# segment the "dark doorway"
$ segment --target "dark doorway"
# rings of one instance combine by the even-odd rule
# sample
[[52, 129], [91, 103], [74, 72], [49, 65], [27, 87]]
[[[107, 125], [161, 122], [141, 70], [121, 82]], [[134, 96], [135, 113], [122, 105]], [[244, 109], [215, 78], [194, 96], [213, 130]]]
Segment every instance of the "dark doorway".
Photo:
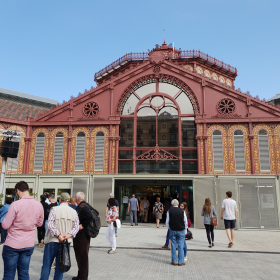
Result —
[[[153, 222], [155, 221], [152, 213], [152, 209], [157, 196], [161, 197], [161, 202], [166, 205], [170, 201], [176, 198], [180, 203], [185, 202], [188, 204], [189, 216], [193, 224], [193, 219], [194, 215], [193, 210], [193, 180], [115, 180], [115, 198], [119, 201], [120, 205], [120, 216], [123, 222], [130, 222], [130, 217], [127, 211], [128, 204], [128, 200], [133, 193], [138, 198], [139, 202], [143, 199], [145, 194], [150, 203], [149, 213], [148, 217], [148, 222]], [[164, 223], [166, 216], [164, 212], [163, 218], [161, 222]], [[138, 218], [141, 222], [141, 217], [139, 212]]]

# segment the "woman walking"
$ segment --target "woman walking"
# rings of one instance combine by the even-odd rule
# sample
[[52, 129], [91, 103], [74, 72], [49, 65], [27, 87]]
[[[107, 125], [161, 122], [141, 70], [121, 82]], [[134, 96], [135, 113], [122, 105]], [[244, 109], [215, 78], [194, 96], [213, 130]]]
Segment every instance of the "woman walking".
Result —
[[116, 238], [115, 233], [116, 221], [118, 218], [119, 214], [117, 209], [115, 200], [114, 198], [110, 198], [108, 201], [109, 209], [108, 211], [106, 220], [108, 225], [106, 236], [109, 242], [110, 242], [111, 248], [108, 252], [110, 254], [114, 254], [116, 249]]
[[[211, 206], [211, 202], [210, 198], [206, 198], [205, 200], [205, 204], [204, 204], [202, 209], [201, 216], [204, 216], [204, 223], [206, 231], [207, 237], [209, 244], [208, 248], [209, 247], [210, 248], [214, 246], [214, 226], [211, 225], [211, 219], [212, 217], [217, 215], [216, 212], [215, 208], [212, 204]], [[210, 236], [211, 233], [211, 238]]]
[[157, 228], [159, 228], [159, 223], [162, 218], [162, 214], [164, 211], [163, 205], [160, 201], [160, 197], [157, 197], [156, 200], [155, 205], [154, 203], [153, 211], [155, 215], [156, 220]]
[[[186, 214], [187, 220], [189, 220], [188, 207], [187, 203], [185, 202], [183, 202], [180, 206], [180, 208], [184, 210]], [[184, 255], [184, 261], [187, 261], [187, 247], [185, 239], [184, 241], [184, 249], [183, 247]], [[189, 224], [188, 222], [188, 226], [189, 228]]]

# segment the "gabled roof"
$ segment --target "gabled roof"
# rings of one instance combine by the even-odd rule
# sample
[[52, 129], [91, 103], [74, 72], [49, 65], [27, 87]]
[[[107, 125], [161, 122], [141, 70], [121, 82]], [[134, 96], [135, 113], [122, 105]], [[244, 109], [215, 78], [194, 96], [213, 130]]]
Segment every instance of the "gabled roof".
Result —
[[268, 101], [272, 101], [276, 99], [280, 99], [280, 93], [278, 94], [277, 94], [273, 97], [267, 100]]

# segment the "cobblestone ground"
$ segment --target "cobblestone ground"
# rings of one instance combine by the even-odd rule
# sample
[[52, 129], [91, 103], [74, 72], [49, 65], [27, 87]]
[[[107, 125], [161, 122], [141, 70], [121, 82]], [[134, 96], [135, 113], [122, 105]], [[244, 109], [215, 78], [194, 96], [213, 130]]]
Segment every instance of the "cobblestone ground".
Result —
[[[201, 229], [193, 229], [194, 239], [187, 242], [188, 248], [188, 260], [185, 266], [180, 267], [171, 265], [171, 251], [158, 248], [163, 245], [166, 232], [166, 228], [157, 229], [152, 226], [145, 226], [141, 225], [137, 227], [124, 226], [118, 231], [117, 244], [117, 254], [108, 255], [107, 251], [109, 244], [105, 236], [106, 228], [102, 228], [100, 234], [96, 239], [92, 239], [89, 256], [90, 260], [90, 269], [89, 280], [98, 279], [201, 279], [279, 279], [279, 272], [280, 252], [279, 231], [250, 231], [240, 230], [236, 231], [235, 245], [229, 250], [226, 246], [228, 242], [224, 231], [215, 231], [216, 244], [214, 248], [208, 250], [205, 231]], [[30, 269], [30, 280], [39, 280], [42, 263], [43, 250], [36, 247], [31, 260]], [[69, 272], [64, 274], [64, 279], [72, 279], [77, 273], [77, 267], [73, 248], [71, 248], [71, 254], [72, 266]], [[3, 270], [3, 263], [1, 260], [0, 265], [0, 274]], [[52, 268], [50, 278], [53, 279], [54, 270]], [[0, 247], [0, 254], [2, 251], [2, 247]]]

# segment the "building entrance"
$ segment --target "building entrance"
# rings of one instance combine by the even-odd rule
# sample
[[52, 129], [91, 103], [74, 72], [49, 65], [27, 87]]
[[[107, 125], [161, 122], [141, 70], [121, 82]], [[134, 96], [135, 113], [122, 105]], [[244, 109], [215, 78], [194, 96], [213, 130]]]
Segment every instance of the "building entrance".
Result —
[[[134, 193], [139, 202], [146, 196], [150, 203], [149, 211], [148, 216], [148, 222], [154, 222], [155, 220], [153, 213], [153, 207], [156, 200], [156, 197], [160, 197], [162, 203], [166, 206], [170, 205], [171, 200], [176, 198], [180, 203], [185, 202], [188, 204], [189, 215], [192, 222], [193, 222], [193, 180], [115, 180], [115, 198], [119, 201], [120, 207], [120, 217], [123, 222], [130, 222], [130, 215], [127, 211], [128, 205], [128, 201]], [[138, 212], [138, 221], [142, 221], [142, 214], [144, 213]], [[163, 218], [161, 222], [165, 222], [166, 217], [166, 213], [164, 213]]]

